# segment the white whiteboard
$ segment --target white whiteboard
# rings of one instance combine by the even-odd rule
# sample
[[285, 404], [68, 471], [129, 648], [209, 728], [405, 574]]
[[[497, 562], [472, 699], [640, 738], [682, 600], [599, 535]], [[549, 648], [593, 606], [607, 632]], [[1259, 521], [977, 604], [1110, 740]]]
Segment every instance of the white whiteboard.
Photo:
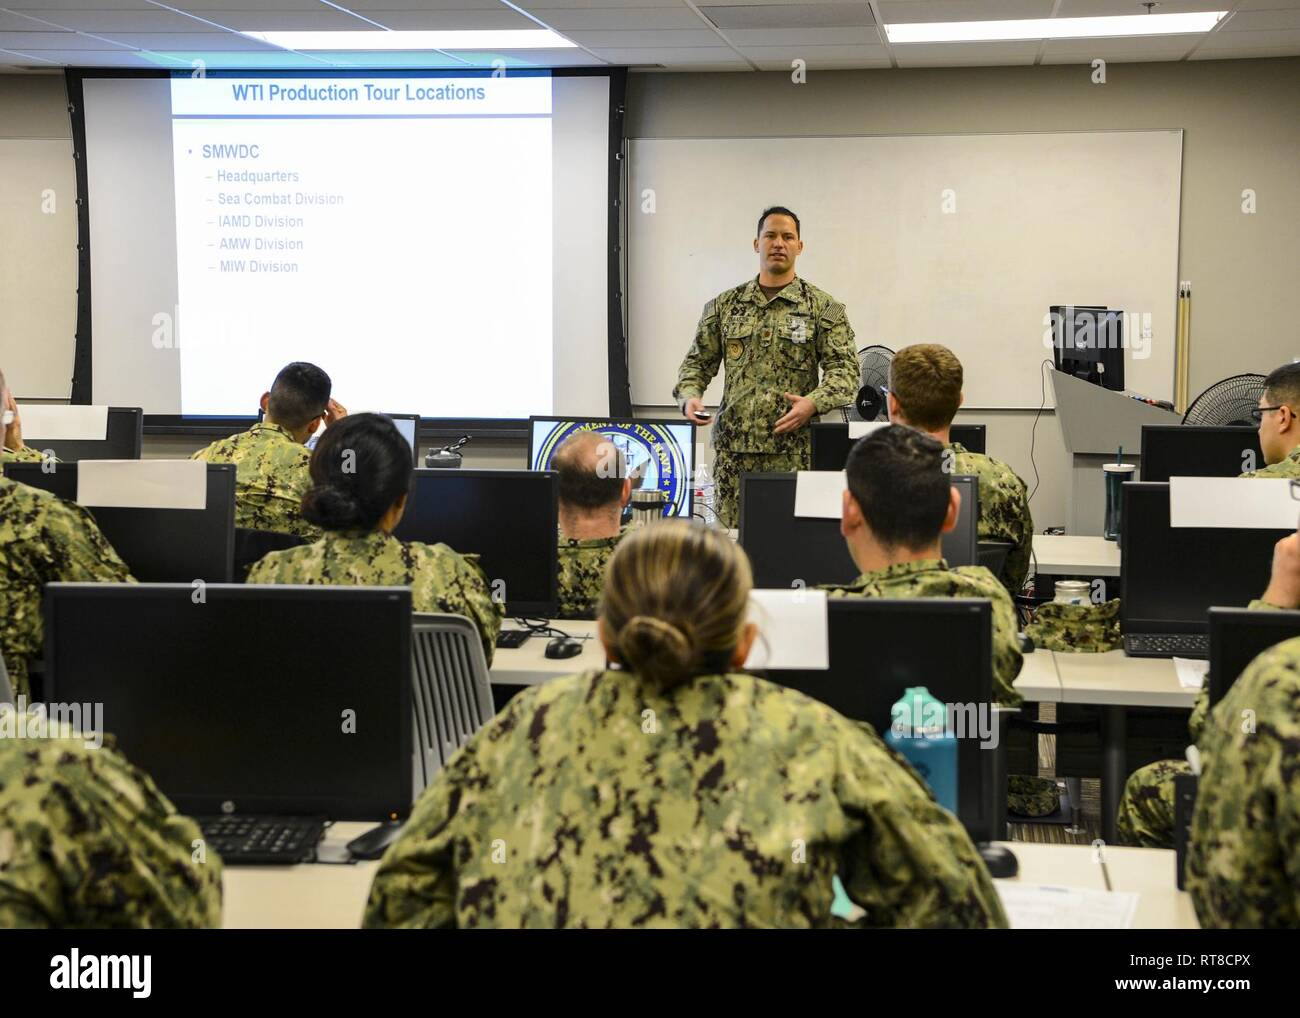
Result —
[[[1159, 398], [1172, 398], [1182, 144], [1181, 130], [988, 135], [636, 140], [630, 144], [628, 291], [629, 360], [634, 404], [669, 404], [677, 372], [705, 301], [757, 274], [752, 244], [759, 212], [771, 204], [787, 205], [800, 215], [805, 248], [797, 272], [845, 303], [859, 348], [878, 343], [896, 349], [914, 342], [940, 342], [954, 350], [966, 367], [966, 407], [1039, 407], [1046, 313], [1052, 304], [1099, 304], [1150, 317], [1146, 357], [1126, 356], [1126, 387]], [[705, 398], [716, 403], [722, 392], [721, 372]]]
[[71, 140], [29, 139], [0, 139], [0, 368], [18, 398], [69, 398], [75, 345], [77, 270], [77, 212], [74, 164]]

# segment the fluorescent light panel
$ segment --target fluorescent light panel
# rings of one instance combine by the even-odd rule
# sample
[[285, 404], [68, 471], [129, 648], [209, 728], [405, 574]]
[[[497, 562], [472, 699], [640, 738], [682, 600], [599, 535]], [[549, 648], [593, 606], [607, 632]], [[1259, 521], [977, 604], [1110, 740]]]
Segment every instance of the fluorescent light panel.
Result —
[[977, 21], [885, 25], [890, 44], [980, 41], [1029, 40], [1208, 33], [1225, 15], [1225, 11], [1120, 16]]
[[499, 30], [395, 31], [372, 30], [358, 31], [240, 31], [247, 37], [287, 49], [303, 51], [330, 51], [337, 50], [360, 51], [479, 50], [508, 50], [572, 48], [576, 45], [548, 29], [531, 30]]

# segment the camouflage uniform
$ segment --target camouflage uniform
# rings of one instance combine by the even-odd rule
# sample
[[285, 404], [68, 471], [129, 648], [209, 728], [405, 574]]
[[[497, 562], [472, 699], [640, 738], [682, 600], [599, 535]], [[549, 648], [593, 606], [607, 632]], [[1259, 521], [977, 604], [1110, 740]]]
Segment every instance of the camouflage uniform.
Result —
[[235, 525], [241, 528], [292, 533], [314, 541], [321, 536], [322, 531], [301, 517], [301, 500], [312, 484], [309, 474], [310, 451], [281, 426], [266, 421], [254, 425], [248, 431], [214, 442], [190, 457], [212, 463], [233, 463], [237, 467]]
[[805, 696], [748, 675], [701, 675], [665, 691], [626, 671], [593, 671], [534, 686], [514, 699], [452, 759], [419, 801], [401, 836], [385, 855], [373, 883], [364, 919], [366, 927], [830, 927], [833, 875], [866, 913], [863, 926], [1004, 927], [1007, 920], [987, 871], [959, 822], [936, 804], [916, 773], [900, 763], [868, 726], [857, 724]]
[[[65, 729], [62, 738], [0, 738], [0, 928], [194, 928], [221, 925], [221, 861], [211, 852], [203, 863], [193, 862], [194, 842], [202, 837], [198, 825], [175, 810], [149, 777], [132, 766], [110, 744], [90, 749], [78, 735]], [[16, 724], [17, 716], [10, 712], [7, 723]]]
[[1287, 457], [1277, 463], [1265, 466], [1256, 471], [1245, 473], [1241, 476], [1251, 478], [1300, 478], [1300, 446], [1296, 446]]
[[797, 276], [769, 301], [755, 279], [726, 291], [704, 306], [693, 343], [681, 365], [673, 395], [681, 409], [689, 398], [700, 398], [720, 367], [725, 366], [725, 389], [713, 428], [715, 506], [722, 525], [736, 527], [739, 477], [746, 472], [777, 472], [811, 468], [811, 435], [806, 427], [792, 434], [774, 435], [772, 429], [791, 407], [783, 393], [796, 393], [812, 399], [819, 414], [851, 402], [857, 395], [859, 376], [853, 332], [842, 304]]
[[899, 563], [861, 576], [850, 584], [825, 586], [831, 597], [857, 596], [899, 599], [954, 597], [986, 598], [992, 601], [994, 697], [999, 704], [1018, 707], [1023, 701], [1013, 685], [1022, 667], [1023, 659], [1017, 638], [1018, 626], [1014, 607], [1006, 591], [989, 570], [981, 566], [949, 567], [943, 559]]
[[558, 619], [594, 619], [601, 595], [606, 567], [615, 550], [628, 531], [624, 528], [613, 537], [586, 539], [570, 539], [560, 536], [558, 546]]
[[40, 654], [43, 646], [42, 587], [47, 582], [120, 582], [132, 580], [128, 569], [100, 531], [90, 514], [81, 506], [63, 500], [47, 492], [0, 477], [0, 645], [15, 695], [28, 693], [27, 657]]
[[1006, 464], [985, 455], [968, 451], [959, 443], [950, 443], [945, 447], [954, 453], [952, 471], [953, 475], [973, 475], [978, 477], [980, 510], [977, 528], [979, 541], [1007, 542], [1012, 545], [998, 577], [1012, 594], [1021, 593], [1028, 575], [1032, 548], [1033, 524], [1026, 483]]
[[[945, 560], [923, 560], [898, 564], [861, 576], [850, 585], [826, 587], [831, 596], [858, 596], [896, 598], [953, 597], [988, 598], [992, 603], [994, 700], [1008, 706], [1018, 706], [1024, 701], [1013, 685], [1024, 663], [1017, 636], [1018, 626], [1014, 606], [1005, 588], [989, 570], [981, 566], [949, 567]], [[1024, 816], [1037, 817], [1055, 812], [1059, 805], [1059, 792], [1054, 782], [1036, 777], [1010, 776], [1008, 810]]]
[[[1138, 769], [1128, 777], [1117, 815], [1117, 833], [1121, 844], [1154, 848], [1173, 848], [1175, 844], [1175, 777], [1191, 773], [1190, 765], [1184, 760], [1159, 760]], [[1199, 747], [1209, 712], [1208, 690], [1204, 685], [1197, 696], [1189, 721], [1190, 742]], [[1276, 610], [1275, 606], [1256, 599], [1248, 606], [1250, 610]]]
[[[1257, 656], [1214, 709], [1199, 744], [1202, 766], [1186, 864], [1186, 885], [1203, 928], [1245, 927], [1300, 928], [1300, 769], [1297, 765], [1297, 748], [1300, 744], [1300, 639], [1290, 639]], [[1245, 724], [1245, 711], [1253, 711], [1254, 726]]]
[[474, 558], [461, 555], [445, 545], [403, 542], [378, 530], [330, 532], [313, 544], [267, 554], [251, 567], [246, 580], [248, 584], [268, 583], [385, 586], [406, 586], [412, 589], [414, 612], [460, 614], [470, 619], [480, 631], [487, 661], [490, 666], [502, 618], [501, 608], [493, 599], [482, 571]]
[[0, 465], [13, 462], [41, 462], [43, 458], [41, 450], [25, 445], [21, 449], [12, 450], [6, 447], [0, 450]]
[[1117, 598], [1101, 604], [1089, 604], [1079, 605], [1050, 602], [1039, 606], [1032, 621], [1024, 630], [1033, 639], [1036, 647], [1056, 652], [1079, 653], [1104, 653], [1122, 646], [1119, 610], [1121, 601]]

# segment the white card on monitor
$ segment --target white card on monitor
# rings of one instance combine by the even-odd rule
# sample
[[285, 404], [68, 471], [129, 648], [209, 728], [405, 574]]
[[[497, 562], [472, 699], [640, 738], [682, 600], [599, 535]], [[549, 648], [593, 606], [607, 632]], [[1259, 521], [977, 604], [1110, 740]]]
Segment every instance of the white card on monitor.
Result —
[[825, 669], [829, 666], [827, 594], [824, 590], [796, 589], [754, 589], [750, 596], [750, 620], [758, 625], [759, 634], [745, 663], [745, 668], [802, 669]]

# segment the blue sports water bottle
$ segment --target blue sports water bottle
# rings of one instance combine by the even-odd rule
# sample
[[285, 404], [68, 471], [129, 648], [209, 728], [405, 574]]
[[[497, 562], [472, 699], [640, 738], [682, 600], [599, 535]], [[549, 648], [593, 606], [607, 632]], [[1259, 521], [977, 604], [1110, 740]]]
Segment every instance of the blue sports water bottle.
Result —
[[958, 795], [958, 770], [957, 739], [949, 729], [946, 705], [932, 696], [926, 687], [909, 687], [891, 709], [891, 727], [885, 738], [886, 743], [907, 760], [928, 784], [939, 804], [952, 813], [957, 813]]

